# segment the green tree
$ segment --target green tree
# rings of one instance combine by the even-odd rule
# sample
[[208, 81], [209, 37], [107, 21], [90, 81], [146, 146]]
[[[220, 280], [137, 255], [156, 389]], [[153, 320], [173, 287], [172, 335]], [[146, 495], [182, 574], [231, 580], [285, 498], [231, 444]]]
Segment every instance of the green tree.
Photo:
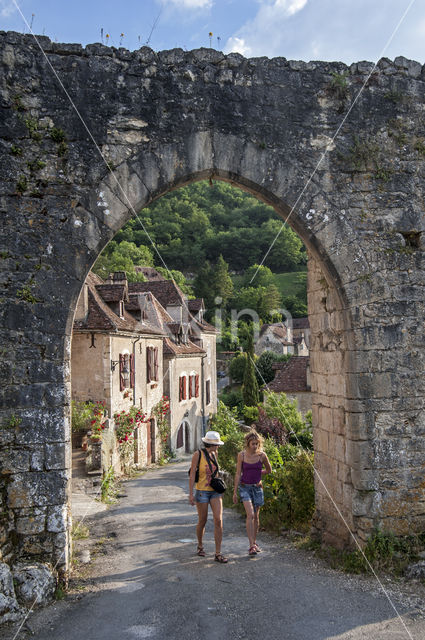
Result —
[[118, 244], [116, 243], [112, 244], [112, 251], [107, 249], [100, 255], [92, 269], [98, 275], [104, 279], [111, 273], [115, 271], [125, 271], [129, 282], [144, 281], [143, 275], [135, 271], [135, 266], [153, 266], [153, 260], [152, 254], [146, 246], [137, 247], [133, 242], [123, 241]]
[[250, 335], [248, 344], [246, 365], [244, 375], [242, 389], [244, 404], [249, 407], [258, 405], [259, 400], [259, 388], [255, 373], [254, 354], [253, 338], [251, 333]]
[[228, 271], [228, 266], [221, 253], [213, 270], [212, 282], [212, 286], [214, 294], [214, 298], [218, 297], [222, 298], [222, 304], [225, 306], [231, 297], [233, 292], [233, 283]]
[[229, 374], [231, 379], [235, 382], [242, 383], [244, 378], [245, 369], [246, 367], [247, 357], [246, 353], [241, 352], [232, 358], [229, 367]]
[[266, 288], [274, 284], [274, 276], [271, 270], [267, 266], [254, 264], [245, 272], [243, 280], [243, 286], [246, 287], [251, 287], [249, 286], [257, 287], [261, 286]]
[[256, 374], [259, 387], [274, 380], [276, 371], [273, 368], [273, 364], [277, 362], [285, 362], [292, 356], [288, 355], [278, 354], [271, 351], [264, 351], [259, 357], [256, 362]]

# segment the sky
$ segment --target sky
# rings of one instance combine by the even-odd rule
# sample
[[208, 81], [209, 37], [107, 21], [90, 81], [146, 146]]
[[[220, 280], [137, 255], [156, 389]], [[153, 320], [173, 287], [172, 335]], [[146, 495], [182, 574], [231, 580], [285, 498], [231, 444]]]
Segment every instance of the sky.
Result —
[[156, 51], [179, 47], [187, 50], [211, 46], [226, 53], [236, 51], [247, 57], [267, 56], [271, 57], [282, 56], [288, 59], [341, 61], [348, 64], [361, 60], [375, 61], [384, 56], [392, 59], [400, 55], [425, 63], [425, 0], [102, 0], [0, 0], [0, 29], [28, 32], [28, 28], [18, 10], [17, 5], [36, 34], [45, 35], [58, 42], [77, 42], [85, 45], [96, 41], [133, 50], [147, 44]]

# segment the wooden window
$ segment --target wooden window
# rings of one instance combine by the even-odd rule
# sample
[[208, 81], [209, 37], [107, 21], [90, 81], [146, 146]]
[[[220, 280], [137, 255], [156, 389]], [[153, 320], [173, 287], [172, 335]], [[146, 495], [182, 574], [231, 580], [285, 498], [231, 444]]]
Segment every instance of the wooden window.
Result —
[[158, 347], [147, 347], [146, 353], [147, 357], [147, 382], [157, 381], [159, 374], [158, 351]]
[[211, 401], [211, 382], [212, 381], [208, 380], [206, 382], [206, 404], [209, 405]]
[[123, 354], [119, 354], [119, 362], [120, 382], [120, 391], [123, 391], [125, 388], [124, 367], [125, 363], [125, 357]]
[[179, 381], [179, 401], [185, 400], [187, 396], [186, 393], [186, 376], [180, 376]]
[[195, 377], [195, 397], [199, 397], [199, 374], [196, 374]]
[[156, 348], [153, 348], [153, 360], [154, 376], [154, 380], [158, 382], [159, 377], [159, 373], [158, 354], [158, 347], [154, 347]]
[[135, 386], [135, 361], [134, 354], [130, 354], [130, 385], [134, 390]]

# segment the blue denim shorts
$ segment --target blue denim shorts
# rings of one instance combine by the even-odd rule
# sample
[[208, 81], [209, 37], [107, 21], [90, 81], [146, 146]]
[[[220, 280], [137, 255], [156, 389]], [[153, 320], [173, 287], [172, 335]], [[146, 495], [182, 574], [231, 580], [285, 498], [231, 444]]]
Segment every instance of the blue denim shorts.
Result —
[[213, 499], [218, 498], [222, 498], [222, 494], [219, 493], [214, 491], [199, 490], [195, 490], [195, 502], [202, 503], [208, 503]]
[[264, 505], [264, 495], [262, 487], [255, 484], [239, 484], [239, 494], [242, 502], [251, 501], [256, 508]]

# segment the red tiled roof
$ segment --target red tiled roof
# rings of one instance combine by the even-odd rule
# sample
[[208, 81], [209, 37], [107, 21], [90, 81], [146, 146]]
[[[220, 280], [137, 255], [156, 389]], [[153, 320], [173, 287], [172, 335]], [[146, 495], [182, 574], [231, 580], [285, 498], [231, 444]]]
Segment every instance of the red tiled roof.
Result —
[[308, 317], [304, 317], [300, 318], [293, 318], [292, 321], [292, 325], [293, 329], [306, 329], [310, 327]]
[[[150, 323], [141, 323], [136, 320], [124, 308], [124, 316], [121, 317], [114, 313], [102, 297], [103, 287], [95, 284], [99, 278], [92, 273], [86, 280], [88, 287], [88, 313], [86, 319], [74, 322], [74, 329], [79, 330], [96, 330], [116, 332], [120, 331], [154, 335], [161, 335], [164, 333], [160, 328], [155, 326]], [[106, 285], [109, 286], [118, 286], [116, 285]]]
[[139, 266], [135, 266], [134, 269], [137, 273], [142, 273], [147, 280], [150, 281], [164, 281], [165, 279], [155, 268], [151, 267]]
[[272, 368], [277, 369], [277, 371], [275, 378], [265, 389], [276, 392], [295, 392], [310, 391], [310, 389], [307, 385], [307, 369], [309, 365], [309, 356], [292, 356], [287, 362], [275, 363]]
[[193, 299], [189, 299], [188, 302], [188, 307], [190, 312], [198, 312], [202, 309], [204, 308], [204, 302], [202, 298], [197, 298]]
[[157, 299], [163, 307], [170, 305], [182, 305], [186, 297], [177, 285], [172, 280], [164, 280], [162, 281], [154, 281], [129, 283], [129, 293], [146, 292], [150, 291]]
[[185, 344], [176, 344], [169, 338], [165, 338], [163, 346], [163, 353], [171, 355], [194, 355], [207, 353], [200, 347], [189, 341]]
[[126, 293], [126, 289], [125, 285], [121, 284], [100, 284], [96, 285], [96, 289], [100, 294], [103, 300], [107, 302], [116, 302], [123, 301], [127, 298]]

